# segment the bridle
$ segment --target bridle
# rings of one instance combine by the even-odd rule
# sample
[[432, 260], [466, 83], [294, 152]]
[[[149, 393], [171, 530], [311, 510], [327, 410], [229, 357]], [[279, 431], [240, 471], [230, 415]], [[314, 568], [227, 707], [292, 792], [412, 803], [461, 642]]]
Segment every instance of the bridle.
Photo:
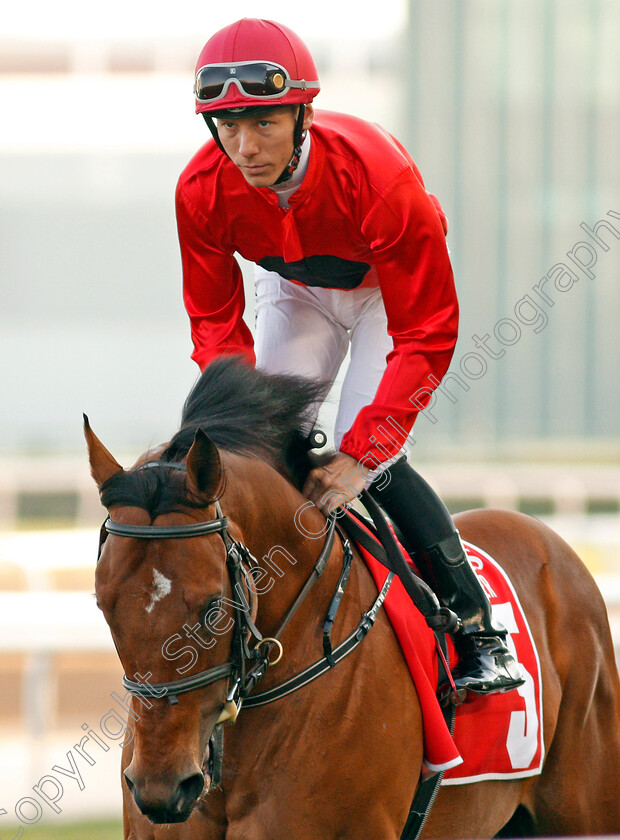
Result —
[[[231, 646], [230, 660], [179, 680], [155, 683], [150, 682], [151, 673], [144, 675], [136, 674], [136, 681], [124, 675], [122, 681], [123, 687], [138, 698], [167, 698], [170, 704], [177, 705], [178, 695], [200, 689], [225, 678], [232, 678], [232, 687], [228, 694], [218, 723], [228, 719], [235, 720], [242, 702], [259, 682], [268, 667], [277, 663], [284, 652], [279, 638], [314, 584], [323, 573], [333, 547], [336, 521], [335, 513], [329, 516], [325, 541], [311, 573], [303, 587], [283, 618], [277, 631], [270, 637], [263, 637], [251, 617], [254, 593], [249, 573], [258, 563], [244, 543], [231, 539], [228, 529], [228, 518], [224, 516], [220, 504], [216, 501], [216, 518], [197, 523], [167, 526], [135, 525], [118, 522], [108, 517], [101, 528], [99, 555], [108, 534], [129, 538], [148, 540], [185, 539], [220, 534], [226, 549], [226, 562], [232, 593], [247, 593], [247, 608], [236, 600], [232, 601], [235, 621]], [[140, 470], [161, 467], [186, 471], [185, 465], [170, 462], [150, 461], [136, 469]], [[345, 557], [350, 568], [350, 548], [347, 541], [345, 545]], [[270, 659], [273, 648], [277, 648], [277, 659]], [[248, 643], [251, 637], [257, 642], [252, 648]]]

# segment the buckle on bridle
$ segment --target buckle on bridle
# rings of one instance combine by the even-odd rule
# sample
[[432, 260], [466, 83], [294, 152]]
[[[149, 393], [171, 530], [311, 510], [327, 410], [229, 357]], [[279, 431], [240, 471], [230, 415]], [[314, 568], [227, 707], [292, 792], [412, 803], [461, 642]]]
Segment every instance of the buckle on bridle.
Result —
[[215, 725], [228, 721], [234, 724], [235, 723], [242, 704], [242, 700], [239, 696], [240, 678], [237, 678], [230, 691], [223, 706], [222, 710]]
[[265, 637], [259, 641], [255, 647], [255, 650], [260, 650], [262, 645], [275, 645], [278, 650], [278, 654], [275, 660], [270, 660], [269, 657], [271, 651], [269, 647], [263, 656], [266, 660], [268, 666], [275, 666], [283, 658], [283, 647], [281, 643], [277, 638], [271, 637]]

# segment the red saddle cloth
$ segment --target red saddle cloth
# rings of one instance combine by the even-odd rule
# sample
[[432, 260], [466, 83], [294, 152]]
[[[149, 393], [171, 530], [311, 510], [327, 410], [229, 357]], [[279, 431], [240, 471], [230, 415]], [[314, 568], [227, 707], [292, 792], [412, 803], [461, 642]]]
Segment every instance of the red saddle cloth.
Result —
[[[527, 621], [511, 582], [496, 561], [474, 545], [464, 544], [475, 571], [491, 602], [494, 616], [508, 629], [507, 645], [520, 663], [526, 679], [524, 686], [506, 693], [476, 697], [457, 707], [454, 737], [450, 735], [437, 699], [438, 661], [434, 635], [406, 592], [400, 580], [395, 577], [385, 602], [385, 609], [399, 641], [418, 695], [423, 716], [425, 757], [426, 766], [433, 772], [446, 771], [441, 784], [465, 784], [483, 780], [519, 778], [539, 774], [542, 769], [544, 750], [542, 731], [542, 684], [539, 659]], [[379, 589], [387, 576], [386, 568], [366, 551], [359, 549]], [[451, 668], [457, 663], [453, 643], [448, 636], [449, 653]]]

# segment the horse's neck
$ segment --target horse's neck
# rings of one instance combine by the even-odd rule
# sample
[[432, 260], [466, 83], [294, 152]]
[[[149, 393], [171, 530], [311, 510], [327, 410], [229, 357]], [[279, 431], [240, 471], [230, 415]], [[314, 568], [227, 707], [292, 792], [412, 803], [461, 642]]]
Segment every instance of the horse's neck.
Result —
[[[254, 589], [258, 597], [259, 611], [258, 620], [264, 633], [272, 632], [307, 581], [326, 541], [326, 525], [324, 517], [283, 477], [267, 464], [256, 460], [244, 459], [228, 465], [228, 487], [221, 506], [230, 506], [231, 518], [240, 530], [239, 536], [256, 559], [257, 569], [252, 573]], [[327, 568], [310, 592], [299, 612], [306, 613], [319, 598], [324, 601], [324, 590], [333, 589], [339, 573], [342, 550], [340, 543], [336, 539]], [[233, 468], [235, 473], [234, 482], [232, 478]]]

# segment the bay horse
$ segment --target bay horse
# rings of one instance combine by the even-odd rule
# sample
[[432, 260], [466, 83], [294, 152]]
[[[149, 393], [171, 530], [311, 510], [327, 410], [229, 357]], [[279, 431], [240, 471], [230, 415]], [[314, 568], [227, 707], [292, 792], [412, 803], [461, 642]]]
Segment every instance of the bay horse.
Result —
[[[398, 840], [424, 763], [420, 705], [394, 633], [382, 609], [364, 641], [324, 675], [270, 704], [237, 710], [239, 673], [230, 662], [243, 652], [263, 691], [280, 686], [321, 657], [323, 619], [342, 575], [345, 547], [326, 525], [325, 517], [299, 493], [312, 462], [306, 442], [307, 415], [321, 395], [318, 386], [293, 377], [265, 375], [234, 359], [222, 359], [205, 369], [186, 401], [181, 427], [170, 442], [145, 453], [132, 468], [124, 470], [85, 423], [91, 471], [109, 514], [96, 571], [96, 598], [109, 625], [132, 696], [121, 766], [125, 840]], [[421, 835], [428, 838], [600, 834], [620, 831], [620, 691], [606, 609], [592, 578], [572, 549], [542, 522], [515, 512], [477, 509], [454, 517], [462, 537], [487, 551], [505, 568], [523, 603], [541, 661], [546, 755], [541, 774], [527, 778], [442, 787]], [[349, 638], [378, 595], [366, 566], [354, 548], [348, 583], [333, 625], [334, 646]], [[214, 734], [218, 720], [234, 721], [225, 727], [223, 755]]]

